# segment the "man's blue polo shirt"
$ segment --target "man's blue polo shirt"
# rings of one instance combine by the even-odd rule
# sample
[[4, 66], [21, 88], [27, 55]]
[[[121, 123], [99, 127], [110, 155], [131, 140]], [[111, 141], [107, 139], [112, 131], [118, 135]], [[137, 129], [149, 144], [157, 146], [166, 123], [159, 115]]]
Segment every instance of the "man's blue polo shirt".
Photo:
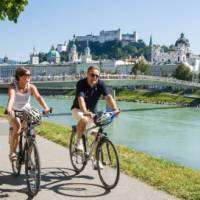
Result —
[[85, 78], [78, 81], [76, 87], [76, 95], [72, 105], [71, 109], [76, 108], [80, 109], [79, 108], [78, 97], [82, 96], [84, 98], [86, 105], [87, 109], [91, 111], [91, 112], [95, 112], [96, 110], [97, 105], [98, 101], [101, 96], [101, 95], [106, 96], [109, 94], [106, 87], [104, 82], [102, 80], [98, 80], [97, 84], [93, 87], [90, 86], [87, 81], [87, 78]]

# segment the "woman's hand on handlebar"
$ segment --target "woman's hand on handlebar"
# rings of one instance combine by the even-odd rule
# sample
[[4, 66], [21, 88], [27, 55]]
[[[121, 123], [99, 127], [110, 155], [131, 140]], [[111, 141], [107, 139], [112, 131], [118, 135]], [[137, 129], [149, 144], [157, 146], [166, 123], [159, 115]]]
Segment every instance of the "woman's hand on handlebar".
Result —
[[5, 115], [11, 115], [12, 111], [13, 110], [6, 109], [4, 112]]
[[41, 113], [44, 115], [49, 115], [47, 114], [52, 113], [52, 107], [49, 108], [48, 106], [45, 110], [44, 108], [44, 111]]

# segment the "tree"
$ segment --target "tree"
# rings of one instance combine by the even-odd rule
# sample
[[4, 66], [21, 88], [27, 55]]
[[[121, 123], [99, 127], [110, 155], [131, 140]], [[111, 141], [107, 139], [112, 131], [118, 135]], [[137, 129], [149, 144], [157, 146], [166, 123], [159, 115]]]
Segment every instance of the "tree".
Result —
[[0, 5], [0, 20], [5, 20], [7, 18], [11, 21], [17, 22], [17, 19], [22, 11], [24, 11], [25, 6], [28, 4], [28, 0], [1, 0]]
[[139, 72], [145, 74], [145, 75], [149, 73], [150, 65], [145, 63], [144, 61], [141, 61], [137, 63], [133, 66], [131, 73], [137, 75], [138, 73]]
[[39, 61], [40, 63], [46, 61], [47, 61], [47, 54], [42, 52], [39, 52]]
[[185, 65], [183, 64], [179, 64], [176, 69], [173, 75], [174, 77], [180, 80], [182, 80], [191, 81], [192, 79], [192, 73], [189, 68]]

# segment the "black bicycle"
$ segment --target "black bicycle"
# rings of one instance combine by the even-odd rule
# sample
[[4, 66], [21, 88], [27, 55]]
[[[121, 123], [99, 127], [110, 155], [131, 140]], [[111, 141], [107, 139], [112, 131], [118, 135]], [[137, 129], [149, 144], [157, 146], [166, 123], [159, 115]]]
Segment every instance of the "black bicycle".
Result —
[[[19, 143], [17, 151], [17, 159], [15, 160], [11, 160], [13, 174], [16, 176], [20, 175], [22, 165], [25, 164], [25, 169], [26, 179], [28, 191], [28, 195], [32, 197], [35, 196], [38, 192], [40, 188], [41, 171], [39, 154], [36, 141], [36, 133], [35, 135], [34, 127], [39, 125], [40, 123], [41, 125], [41, 114], [37, 109], [33, 108], [24, 108], [24, 110], [22, 111], [13, 111], [15, 112], [15, 116], [19, 118], [22, 124], [22, 127], [19, 138]], [[12, 131], [12, 127], [10, 127], [10, 132], [9, 137], [11, 138]]]
[[[118, 154], [116, 149], [113, 143], [108, 137], [107, 133], [104, 131], [104, 127], [110, 124], [116, 116], [116, 112], [100, 112], [95, 115], [94, 120], [95, 126], [85, 130], [82, 139], [84, 151], [80, 151], [76, 149], [77, 141], [76, 126], [72, 126], [72, 132], [70, 138], [69, 149], [71, 162], [74, 169], [79, 174], [85, 167], [88, 161], [92, 159], [93, 167], [97, 169], [99, 177], [102, 183], [106, 189], [113, 189], [117, 184], [119, 180], [120, 172], [120, 166]], [[95, 137], [88, 133], [93, 132], [91, 131], [97, 128], [99, 129]]]

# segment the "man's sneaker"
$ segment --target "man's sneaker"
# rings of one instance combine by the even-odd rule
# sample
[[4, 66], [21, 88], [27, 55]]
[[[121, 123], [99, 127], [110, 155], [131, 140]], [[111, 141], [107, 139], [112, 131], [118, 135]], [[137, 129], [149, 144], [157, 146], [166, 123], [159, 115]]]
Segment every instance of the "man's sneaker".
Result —
[[78, 140], [80, 141], [77, 141], [76, 148], [78, 151], [84, 151], [84, 149], [83, 145], [82, 140]]
[[[97, 161], [96, 160], [92, 160], [93, 169], [96, 170], [98, 169]], [[102, 163], [103, 162], [99, 161], [99, 168], [102, 170], [104, 168]]]

